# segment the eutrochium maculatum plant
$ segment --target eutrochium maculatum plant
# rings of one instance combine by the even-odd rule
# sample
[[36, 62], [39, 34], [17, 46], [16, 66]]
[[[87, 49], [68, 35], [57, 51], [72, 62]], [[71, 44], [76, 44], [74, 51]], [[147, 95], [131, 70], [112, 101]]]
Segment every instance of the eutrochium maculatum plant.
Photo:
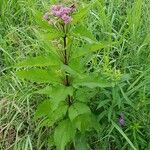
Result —
[[43, 15], [35, 10], [36, 21], [42, 28], [41, 32], [35, 31], [40, 39], [43, 39], [43, 44], [41, 45], [47, 49], [46, 54], [30, 57], [17, 64], [18, 69], [17, 74], [20, 78], [34, 82], [38, 84], [39, 82], [42, 88], [35, 92], [39, 94], [45, 95], [46, 99], [41, 101], [43, 102], [39, 105], [35, 114], [35, 118], [41, 118], [40, 126], [44, 126], [53, 127], [53, 132], [49, 134], [51, 138], [55, 142], [53, 143], [57, 150], [63, 150], [69, 145], [73, 145], [77, 150], [80, 143], [84, 144], [84, 134], [91, 130], [99, 131], [99, 124], [96, 115], [91, 111], [89, 100], [92, 95], [93, 89], [109, 87], [113, 86], [113, 82], [106, 78], [98, 71], [92, 71], [88, 69], [89, 61], [92, 57], [94, 53], [110, 46], [110, 43], [104, 44], [100, 42], [97, 42], [94, 36], [83, 23], [83, 20], [91, 7], [95, 3], [92, 3], [87, 6], [83, 8], [79, 9], [75, 4], [71, 5], [65, 6], [61, 4], [57, 5], [52, 5], [49, 11]]

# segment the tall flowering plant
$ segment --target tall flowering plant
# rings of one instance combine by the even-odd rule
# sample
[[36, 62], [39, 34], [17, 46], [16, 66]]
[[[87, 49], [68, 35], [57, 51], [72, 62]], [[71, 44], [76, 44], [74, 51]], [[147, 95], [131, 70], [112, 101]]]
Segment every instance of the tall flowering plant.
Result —
[[82, 24], [82, 20], [84, 19], [92, 4], [91, 5], [81, 9], [76, 8], [75, 5], [68, 6], [60, 5], [55, 5], [51, 6], [50, 10], [45, 13], [43, 17], [39, 17], [37, 20], [39, 24], [43, 29], [43, 35], [41, 32], [38, 36], [44, 35], [45, 40], [43, 41], [45, 44], [48, 43], [48, 54], [46, 53], [42, 55], [28, 58], [17, 64], [17, 67], [19, 67], [17, 74], [20, 78], [34, 82], [39, 83], [44, 87], [34, 93], [45, 95], [46, 99], [39, 105], [35, 114], [35, 118], [41, 118], [40, 126], [54, 127], [54, 129], [50, 136], [53, 138], [54, 144], [58, 150], [64, 150], [66, 146], [70, 143], [74, 143], [74, 147], [76, 147], [76, 142], [81, 137], [88, 131], [93, 129], [97, 131], [99, 130], [99, 124], [97, 120], [96, 116], [92, 111], [89, 102], [90, 98], [92, 94], [92, 90], [98, 87], [102, 88], [109, 87], [113, 86], [114, 83], [109, 79], [107, 79], [101, 75], [98, 71], [90, 71], [88, 68], [89, 59], [93, 53], [109, 46], [109, 44], [105, 44], [97, 42], [93, 34]]

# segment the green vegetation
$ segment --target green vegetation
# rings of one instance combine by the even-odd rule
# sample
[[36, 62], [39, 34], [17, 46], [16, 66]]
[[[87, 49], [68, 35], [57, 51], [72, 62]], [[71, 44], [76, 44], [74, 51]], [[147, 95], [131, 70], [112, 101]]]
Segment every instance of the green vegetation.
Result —
[[[0, 150], [48, 150], [52, 149], [63, 150], [74, 150], [150, 150], [150, 48], [150, 0], [84, 0], [75, 2], [76, 10], [72, 15], [73, 19], [67, 31], [67, 37], [63, 42], [62, 37], [66, 37], [64, 30], [58, 30], [41, 19], [42, 17], [52, 4], [57, 4], [57, 0], [0, 0]], [[65, 50], [71, 50], [70, 60], [66, 62], [64, 58], [57, 54], [63, 53], [62, 49]], [[73, 2], [68, 0], [66, 5], [70, 6]]]

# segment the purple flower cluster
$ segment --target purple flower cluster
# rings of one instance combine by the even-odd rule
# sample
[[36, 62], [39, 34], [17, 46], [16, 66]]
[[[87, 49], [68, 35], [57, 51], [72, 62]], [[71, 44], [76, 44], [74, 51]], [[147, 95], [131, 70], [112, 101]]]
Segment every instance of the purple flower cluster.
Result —
[[124, 126], [125, 124], [124, 114], [123, 116], [122, 112], [119, 119], [119, 122], [120, 126]]
[[72, 21], [72, 17], [69, 15], [76, 10], [75, 9], [74, 5], [70, 7], [66, 7], [61, 5], [53, 5], [51, 8], [51, 12], [49, 13], [50, 12], [44, 13], [46, 14], [42, 17], [46, 20], [49, 21], [50, 25], [53, 21], [50, 19], [49, 18], [51, 14], [54, 16], [59, 18], [63, 20], [65, 24], [67, 24], [71, 22]]

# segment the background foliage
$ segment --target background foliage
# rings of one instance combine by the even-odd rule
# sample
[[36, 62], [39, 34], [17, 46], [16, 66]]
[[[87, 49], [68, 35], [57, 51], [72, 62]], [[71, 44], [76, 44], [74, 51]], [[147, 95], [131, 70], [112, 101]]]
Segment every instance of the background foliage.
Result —
[[[103, 88], [92, 90], [85, 95], [85, 89], [78, 93], [79, 97], [83, 96], [87, 96], [92, 111], [97, 114], [101, 129], [98, 134], [95, 131], [86, 133], [83, 138], [78, 136], [78, 141], [75, 141], [77, 150], [82, 147], [83, 141], [87, 144], [88, 149], [99, 149], [106, 150], [123, 149], [132, 149], [131, 145], [140, 150], [150, 150], [150, 110], [150, 79], [149, 75], [150, 71], [150, 12], [150, 4], [149, 0], [137, 0], [133, 1], [125, 0], [112, 0], [110, 1], [98, 0], [96, 4], [91, 7], [87, 12], [87, 16], [81, 22], [83, 29], [76, 32], [79, 33], [77, 45], [82, 44], [86, 42], [90, 42], [91, 38], [96, 38], [96, 40], [101, 42], [106, 41], [115, 43], [109, 48], [104, 48], [103, 51], [95, 52], [88, 57], [87, 69], [90, 71], [100, 71], [102, 75], [110, 79], [116, 80], [120, 79], [118, 84], [113, 88]], [[13, 0], [9, 1], [5, 0], [1, 0], [0, 3], [0, 85], [0, 149], [29, 150], [37, 150], [48, 149], [47, 145], [50, 146], [49, 135], [52, 129], [48, 128], [40, 128], [40, 121], [34, 121], [33, 116], [38, 104], [42, 102], [43, 96], [35, 94], [33, 95], [34, 91], [40, 89], [42, 85], [32, 84], [29, 82], [20, 81], [14, 72], [13, 65], [27, 56], [34, 56], [40, 54], [47, 53], [49, 47], [43, 43], [42, 37], [37, 37], [35, 33], [39, 28], [34, 14], [36, 10], [40, 10], [43, 14], [50, 4], [49, 0], [41, 1], [43, 0]], [[120, 112], [125, 114], [125, 125], [122, 129], [117, 125]], [[79, 6], [84, 6], [90, 2], [87, 0], [77, 2]], [[90, 39], [86, 39], [87, 34]], [[88, 33], [86, 29], [91, 32]]]

